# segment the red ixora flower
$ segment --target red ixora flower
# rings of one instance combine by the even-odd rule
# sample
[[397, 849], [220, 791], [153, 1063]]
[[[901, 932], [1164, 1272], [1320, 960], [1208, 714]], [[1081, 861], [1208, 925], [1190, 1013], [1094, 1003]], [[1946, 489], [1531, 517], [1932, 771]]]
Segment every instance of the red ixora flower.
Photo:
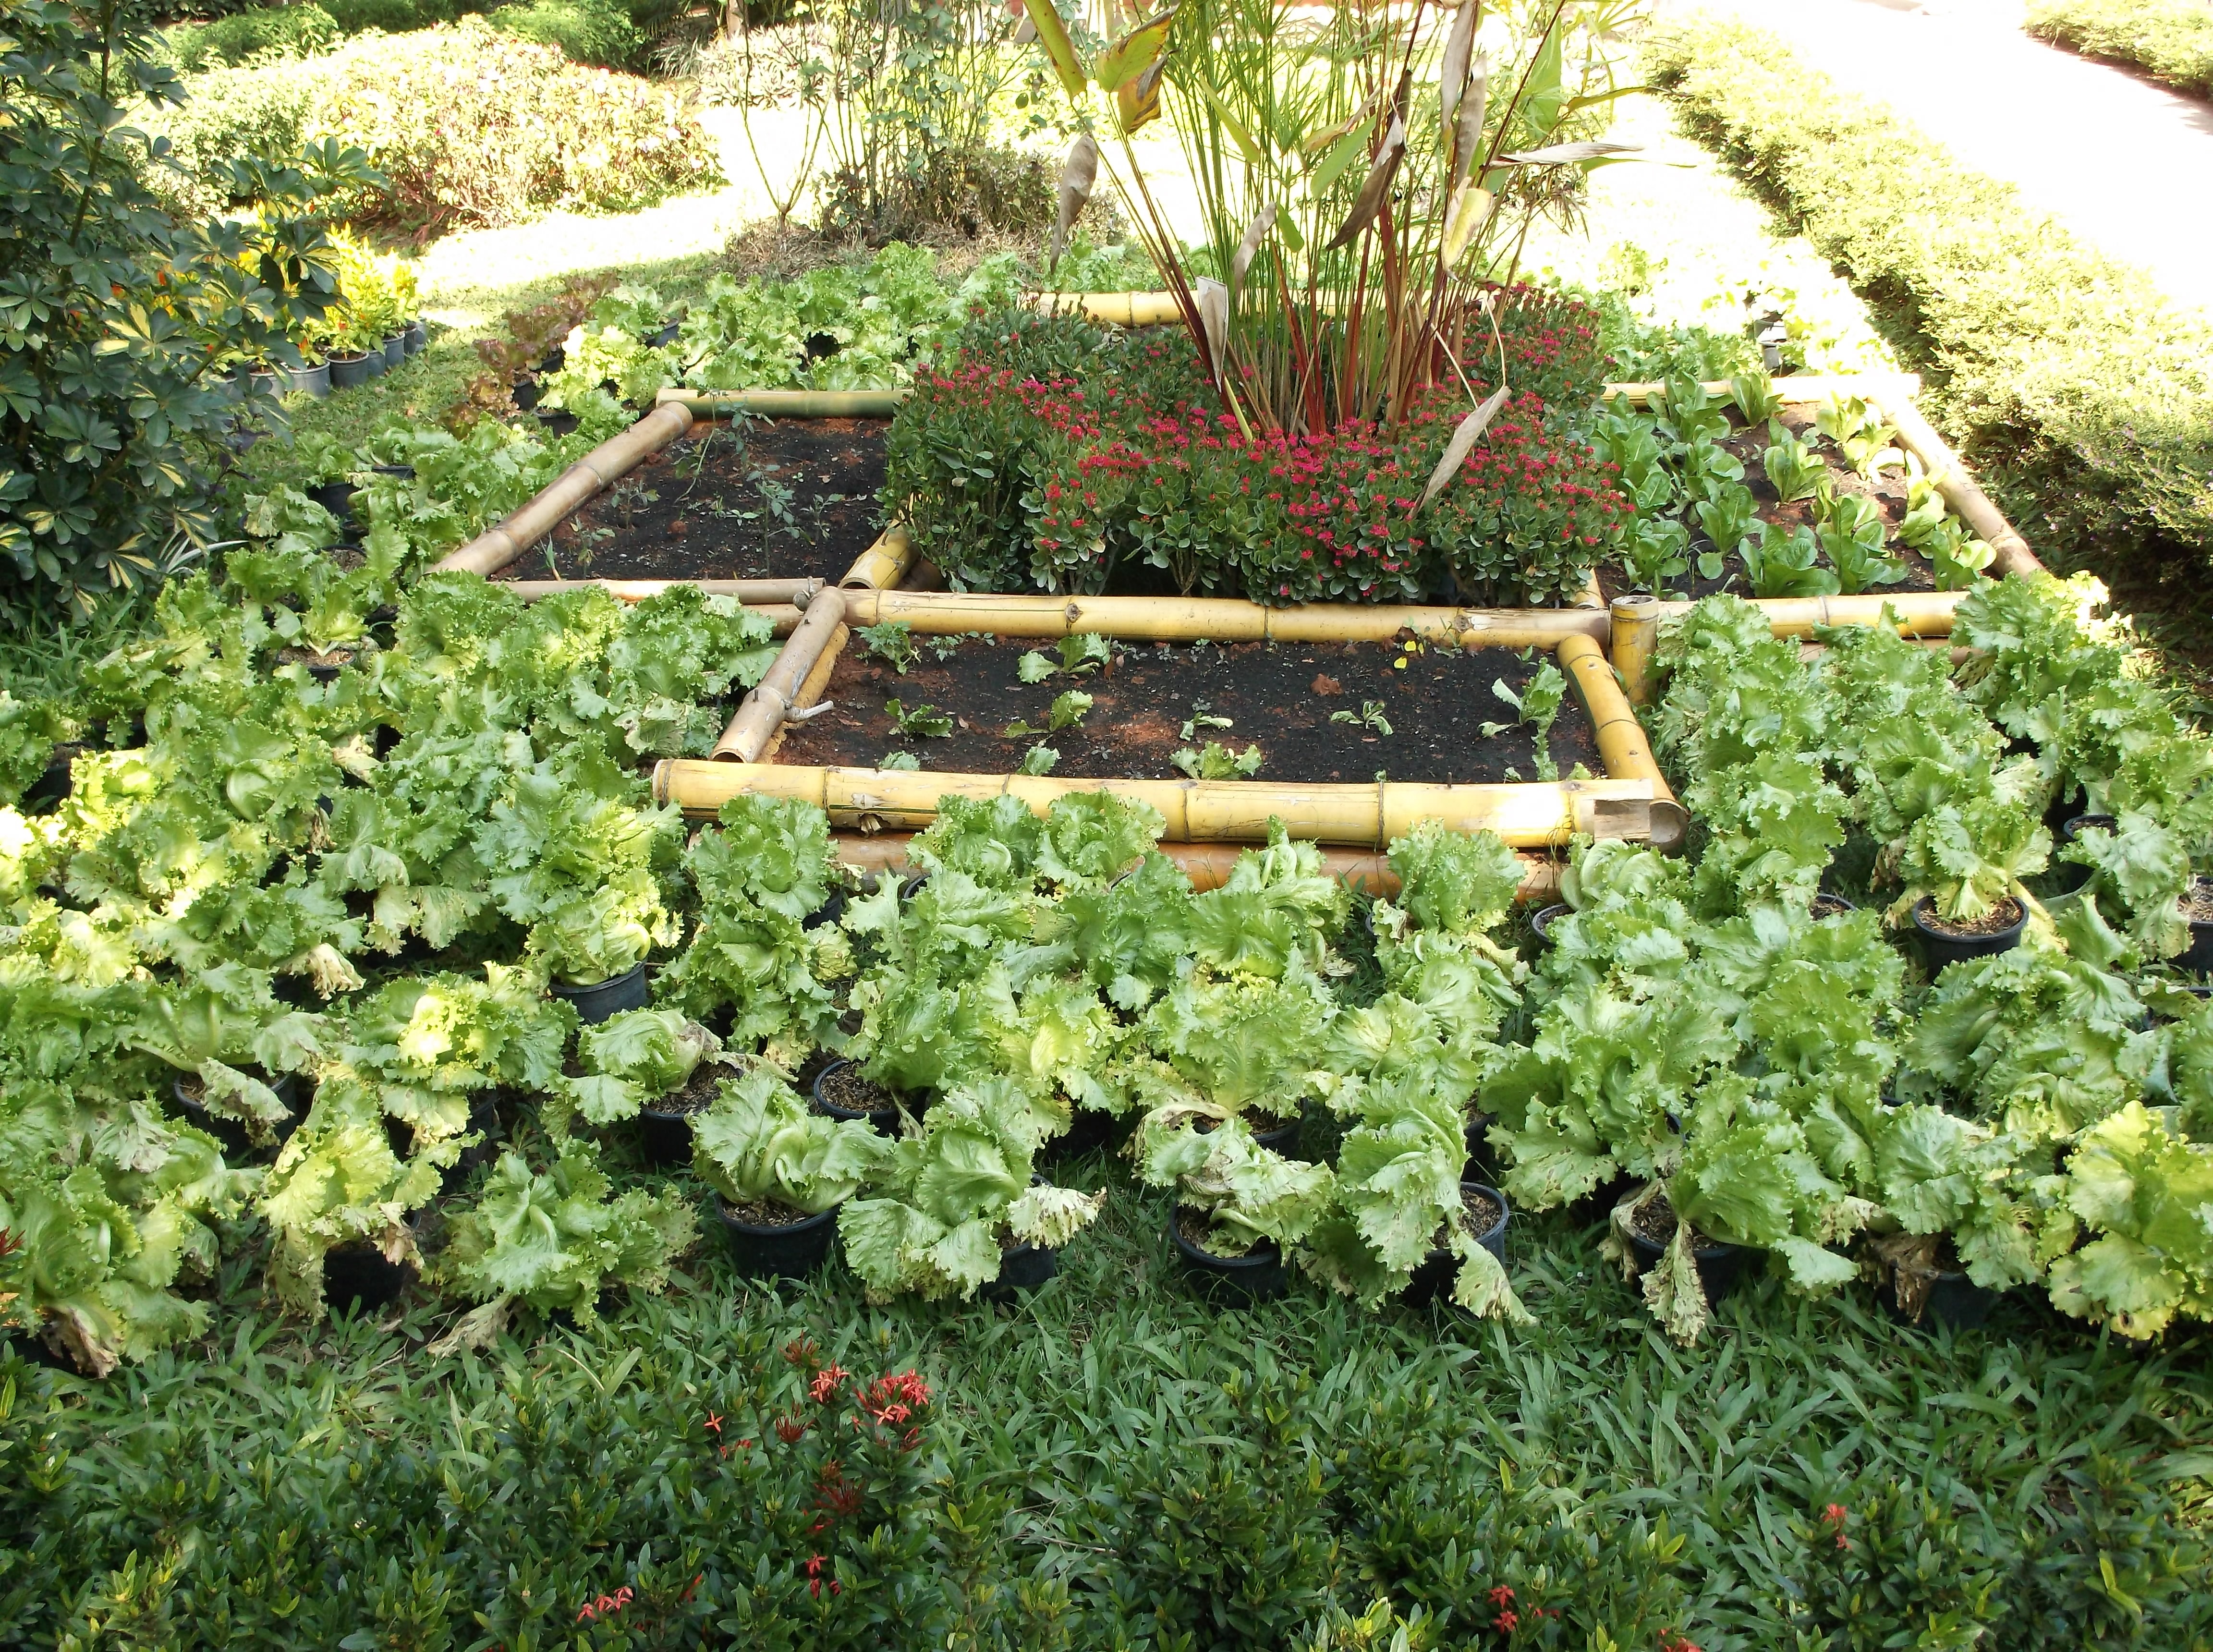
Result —
[[783, 1358], [791, 1364], [806, 1366], [811, 1369], [816, 1363], [818, 1356], [816, 1345], [811, 1338], [799, 1338], [787, 1344], [782, 1350]]
[[817, 1372], [808, 1383], [808, 1392], [811, 1399], [818, 1405], [826, 1403], [851, 1375], [841, 1366], [833, 1362]]
[[1493, 1627], [1501, 1634], [1511, 1634], [1520, 1621], [1518, 1614], [1509, 1609], [1499, 1611], [1493, 1621]]
[[1693, 1642], [1673, 1631], [1662, 1631], [1660, 1643], [1660, 1652], [1702, 1652]]
[[1488, 1598], [1494, 1606], [1503, 1608], [1511, 1606], [1515, 1599], [1515, 1591], [1509, 1587], [1502, 1585], [1494, 1587], [1487, 1592]]
[[[809, 1596], [819, 1599], [825, 1582], [822, 1572], [826, 1562], [826, 1558], [819, 1554], [811, 1557], [804, 1567], [809, 1581]], [[830, 1593], [834, 1596], [840, 1592], [840, 1583], [832, 1576], [827, 1580]]]
[[610, 1594], [603, 1594], [580, 1609], [576, 1620], [581, 1624], [618, 1612], [631, 1600], [634, 1594], [629, 1586], [622, 1586]]
[[1842, 1526], [1847, 1519], [1847, 1511], [1841, 1503], [1831, 1503], [1824, 1509], [1821, 1517], [1825, 1522], [1832, 1526]]
[[786, 1444], [796, 1444], [808, 1431], [808, 1424], [795, 1415], [777, 1418], [774, 1427], [779, 1438]]

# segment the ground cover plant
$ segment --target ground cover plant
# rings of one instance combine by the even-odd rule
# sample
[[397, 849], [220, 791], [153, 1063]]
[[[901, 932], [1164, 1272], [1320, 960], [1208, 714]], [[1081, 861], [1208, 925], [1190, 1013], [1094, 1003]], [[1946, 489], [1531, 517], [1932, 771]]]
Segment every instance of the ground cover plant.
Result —
[[2090, 57], [2139, 68], [2153, 78], [2180, 91], [2213, 99], [2213, 20], [2203, 7], [2167, 0], [2041, 0], [2029, 9], [2025, 26], [2032, 34]]
[[[2213, 512], [2203, 487], [2213, 424], [2204, 326], [2169, 307], [2142, 275], [2116, 265], [2025, 210], [2012, 188], [1963, 168], [1885, 110], [1838, 91], [1774, 38], [1733, 23], [1702, 22], [1655, 31], [1646, 44], [1654, 67], [1696, 131], [1787, 207], [1818, 248], [1852, 272], [1856, 285], [1896, 308], [1903, 339], [1917, 351], [1936, 416], [2033, 544], [2082, 547], [2117, 582], [2143, 577], [2145, 564], [2188, 566], [2213, 546]], [[1942, 233], [1902, 233], [1902, 214], [1940, 213]]]

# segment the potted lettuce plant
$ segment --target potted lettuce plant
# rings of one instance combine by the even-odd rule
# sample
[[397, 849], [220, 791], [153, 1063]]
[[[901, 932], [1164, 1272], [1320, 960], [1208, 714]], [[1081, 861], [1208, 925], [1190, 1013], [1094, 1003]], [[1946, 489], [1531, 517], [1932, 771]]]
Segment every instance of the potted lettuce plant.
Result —
[[1328, 1215], [1334, 1197], [1334, 1178], [1329, 1166], [1291, 1160], [1259, 1144], [1242, 1119], [1235, 1116], [1203, 1132], [1196, 1127], [1204, 1113], [1192, 1107], [1157, 1108], [1140, 1123], [1132, 1145], [1140, 1176], [1148, 1184], [1175, 1190], [1168, 1227], [1168, 1241], [1203, 1293], [1224, 1301], [1253, 1301], [1279, 1295], [1287, 1285], [1286, 1257]]
[[[677, 1164], [691, 1158], [692, 1119], [713, 1104], [717, 1080], [733, 1065], [713, 1032], [673, 1009], [640, 1009], [623, 1012], [582, 1029], [578, 1040], [578, 1073], [558, 1081], [554, 1094], [588, 1124], [603, 1130], [631, 1118], [640, 1120], [642, 1139], [649, 1158], [656, 1164]], [[541, 1116], [557, 1133], [565, 1131], [566, 1121], [541, 1108]]]
[[763, 1064], [722, 1082], [716, 1102], [693, 1121], [693, 1163], [715, 1193], [714, 1210], [740, 1272], [748, 1277], [802, 1277], [824, 1265], [837, 1228], [838, 1210], [880, 1164], [890, 1144], [863, 1121], [832, 1119], [811, 1109], [777, 1073]]

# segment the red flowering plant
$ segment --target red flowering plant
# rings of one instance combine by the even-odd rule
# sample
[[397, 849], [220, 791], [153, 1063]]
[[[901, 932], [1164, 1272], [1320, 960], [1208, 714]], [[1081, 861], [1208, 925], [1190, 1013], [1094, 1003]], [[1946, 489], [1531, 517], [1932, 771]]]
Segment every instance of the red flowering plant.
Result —
[[825, 1356], [811, 1338], [786, 1344], [787, 1381], [746, 1395], [755, 1413], [741, 1432], [728, 1412], [710, 1410], [701, 1419], [702, 1443], [723, 1472], [747, 1477], [761, 1530], [753, 1534], [753, 1546], [792, 1598], [802, 1591], [817, 1613], [834, 1612], [857, 1594], [867, 1595], [923, 1561], [924, 1531], [918, 1517], [935, 1400], [928, 1382], [912, 1369], [865, 1378]]

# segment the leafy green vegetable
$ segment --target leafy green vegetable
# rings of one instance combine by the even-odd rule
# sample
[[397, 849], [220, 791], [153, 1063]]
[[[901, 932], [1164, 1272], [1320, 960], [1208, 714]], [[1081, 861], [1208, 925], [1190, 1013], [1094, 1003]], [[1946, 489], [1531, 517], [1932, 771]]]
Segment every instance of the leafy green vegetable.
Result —
[[1208, 741], [1203, 749], [1180, 747], [1170, 759], [1175, 767], [1193, 779], [1215, 780], [1251, 777], [1258, 772], [1265, 760], [1260, 747], [1253, 744], [1241, 753], [1234, 753], [1219, 742]]
[[941, 738], [948, 736], [953, 733], [954, 722], [952, 716], [927, 704], [908, 708], [897, 697], [886, 700], [884, 711], [901, 735], [909, 737]]
[[837, 1120], [811, 1110], [802, 1098], [769, 1067], [758, 1065], [722, 1083], [716, 1100], [693, 1121], [694, 1164], [699, 1174], [732, 1206], [768, 1201], [811, 1215], [829, 1210], [850, 1198], [893, 1149], [865, 1119]]
[[702, 1060], [718, 1055], [722, 1042], [709, 1030], [674, 1010], [643, 1009], [621, 1012], [602, 1022], [582, 1028], [577, 1050], [583, 1073], [561, 1080], [560, 1091], [589, 1125], [603, 1127], [634, 1116], [647, 1104], [686, 1085]]

